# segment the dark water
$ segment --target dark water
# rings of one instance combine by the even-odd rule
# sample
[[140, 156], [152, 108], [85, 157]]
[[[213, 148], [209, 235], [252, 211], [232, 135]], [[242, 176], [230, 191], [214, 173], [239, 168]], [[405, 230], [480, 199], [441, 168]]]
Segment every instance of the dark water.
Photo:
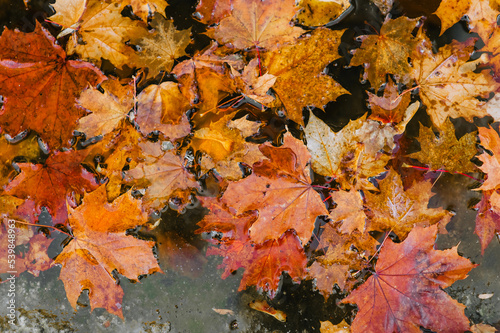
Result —
[[[201, 237], [192, 235], [197, 223], [207, 211], [196, 205], [181, 215], [169, 209], [162, 214], [163, 224], [152, 234], [142, 234], [142, 236], [157, 240], [160, 264], [166, 273], [149, 276], [134, 284], [123, 277], [120, 282], [125, 294], [123, 302], [125, 322], [101, 309], [90, 312], [88, 295], [85, 291], [80, 298], [78, 312], [74, 312], [67, 300], [62, 282], [58, 280], [60, 268], [56, 267], [44, 272], [37, 278], [24, 272], [18, 280], [17, 302], [20, 313], [20, 331], [31, 332], [293, 332], [319, 332], [320, 321], [330, 320], [334, 325], [344, 319], [352, 321], [355, 307], [336, 303], [345, 296], [335, 291], [327, 301], [314, 289], [312, 281], [305, 281], [299, 285], [293, 284], [288, 276], [284, 276], [280, 292], [269, 304], [289, 315], [285, 323], [248, 308], [248, 302], [265, 297], [252, 288], [242, 292], [237, 291], [241, 277], [241, 270], [225, 280], [220, 279], [221, 270], [216, 269], [222, 258], [203, 256], [206, 246]], [[457, 214], [448, 225], [449, 234], [438, 236], [437, 247], [442, 250], [459, 244], [458, 252], [481, 266], [471, 271], [469, 278], [457, 282], [446, 290], [452, 297], [467, 306], [466, 313], [473, 323], [488, 323], [500, 329], [500, 269], [498, 262], [500, 256], [500, 245], [496, 237], [481, 257], [477, 235], [473, 235], [475, 212], [470, 207], [480, 199], [480, 194], [470, 189], [477, 184], [465, 177], [447, 174], [436, 175], [433, 190], [436, 194], [430, 204], [453, 210]], [[372, 34], [374, 28], [379, 30], [384, 20], [378, 9], [367, 1], [358, 0], [354, 2], [355, 10], [331, 29], [347, 29], [339, 50], [343, 57], [328, 66], [328, 73], [352, 93], [328, 104], [324, 112], [314, 112], [335, 130], [339, 130], [349, 122], [367, 112], [365, 91], [370, 84], [361, 82], [362, 67], [348, 67], [352, 49], [360, 46], [355, 37], [364, 34]], [[431, 14], [439, 5], [439, 1], [405, 1], [397, 3], [390, 14], [394, 16], [427, 17], [424, 24], [436, 47], [449, 43], [452, 39], [465, 40], [468, 36], [464, 23], [457, 24], [439, 38], [439, 19]], [[35, 20], [42, 21], [52, 13], [48, 1], [34, 0], [26, 10], [23, 1], [0, 0], [0, 30], [5, 26], [11, 29], [16, 28], [27, 32], [33, 30]], [[197, 1], [170, 0], [165, 15], [172, 18], [178, 30], [191, 28], [196, 41], [187, 49], [189, 56], [208, 45], [211, 40], [202, 34], [206, 28], [191, 17]], [[408, 126], [407, 134], [408, 140], [418, 135], [419, 122], [429, 127], [430, 119], [422, 108]], [[274, 126], [264, 130], [258, 141], [275, 141], [285, 127], [284, 121], [277, 119]], [[167, 253], [188, 245], [193, 252], [179, 254], [192, 259], [173, 263], [162, 252]], [[457, 133], [465, 133], [474, 130], [470, 124], [456, 120]], [[127, 71], [119, 73], [109, 63], [104, 69], [106, 74], [129, 75]], [[5, 316], [0, 318], [0, 327], [5, 331], [9, 329]], [[233, 314], [221, 315], [212, 309], [231, 309]], [[0, 304], [6, 297], [5, 286], [0, 284]], [[479, 295], [493, 293], [493, 297], [480, 300]], [[54, 257], [61, 249], [56, 247], [50, 250]], [[300, 131], [298, 126], [289, 124], [292, 131]], [[177, 241], [169, 243], [164, 234]], [[64, 237], [58, 236], [62, 242]]]

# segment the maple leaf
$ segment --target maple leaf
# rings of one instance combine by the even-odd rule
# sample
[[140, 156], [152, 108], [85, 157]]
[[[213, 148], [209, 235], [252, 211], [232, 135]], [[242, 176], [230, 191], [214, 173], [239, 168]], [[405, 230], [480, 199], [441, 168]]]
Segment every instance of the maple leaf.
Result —
[[256, 47], [266, 49], [271, 49], [292, 41], [304, 32], [301, 28], [291, 26], [290, 21], [297, 11], [294, 0], [269, 0], [265, 1], [255, 0], [233, 0], [231, 15], [221, 20], [219, 25], [215, 28], [214, 35], [216, 40], [222, 44], [228, 44], [237, 49], [244, 49], [252, 47]]
[[487, 69], [478, 73], [474, 72], [478, 63], [483, 62], [481, 58], [475, 61], [467, 62], [473, 49], [474, 39], [470, 39], [464, 43], [454, 42], [439, 49], [438, 54], [432, 54], [430, 49], [421, 48], [414, 58], [412, 75], [417, 82], [422, 103], [427, 106], [427, 111], [434, 125], [438, 128], [442, 127], [448, 116], [454, 118], [463, 117], [468, 121], [472, 121], [474, 117], [482, 117], [487, 115], [486, 111], [481, 108], [486, 102], [478, 100], [477, 97], [488, 99], [490, 92], [500, 88], [500, 84], [494, 81]]
[[132, 169], [126, 171], [126, 180], [131, 181], [133, 180], [142, 187], [146, 189], [145, 194], [142, 199], [146, 207], [152, 209], [162, 209], [168, 199], [177, 195], [182, 196], [180, 197], [186, 200], [191, 188], [198, 188], [199, 186], [193, 175], [188, 172], [184, 166], [182, 157], [175, 155], [172, 151], [167, 151], [158, 157], [153, 161], [142, 162]]
[[500, 170], [500, 162], [498, 159], [500, 156], [500, 138], [498, 134], [494, 129], [490, 128], [479, 127], [478, 129], [480, 141], [482, 146], [487, 149], [494, 153], [491, 155], [485, 152], [478, 156], [478, 158], [483, 164], [479, 167], [483, 172], [487, 174], [487, 178], [478, 190], [490, 190], [494, 189], [498, 187], [500, 183], [500, 173], [497, 171]]
[[370, 210], [369, 219], [367, 226], [367, 230], [377, 230], [381, 231], [392, 230], [400, 239], [404, 239], [411, 230], [416, 226], [427, 226], [439, 223], [440, 231], [445, 231], [445, 227], [452, 217], [452, 213], [441, 208], [427, 208], [432, 192], [431, 193], [432, 184], [430, 180], [414, 183], [410, 188], [405, 191], [402, 184], [400, 175], [391, 168], [384, 179], [379, 182], [381, 194], [375, 194], [368, 192], [365, 193], [366, 207]]
[[276, 81], [276, 76], [267, 73], [262, 75], [259, 74], [259, 59], [255, 58], [254, 57], [244, 69], [241, 75], [237, 71], [233, 71], [239, 87], [243, 94], [248, 97], [264, 105], [271, 103], [275, 98], [267, 94], [268, 90], [273, 86]]
[[190, 59], [184, 61], [176, 65], [172, 71], [178, 78], [184, 75], [196, 76], [196, 69], [207, 67], [220, 74], [224, 74], [226, 71], [226, 64], [237, 70], [241, 70], [245, 65], [240, 54], [231, 54], [227, 55], [219, 54], [221, 50], [218, 48], [218, 44], [216, 42], [212, 42], [212, 44], [203, 51], [195, 55]]
[[484, 42], [489, 38], [490, 34], [495, 30], [498, 15], [500, 14], [497, 10], [492, 8], [489, 0], [461, 0], [457, 1], [443, 0], [434, 14], [440, 18], [441, 22], [441, 31], [440, 35], [461, 19], [465, 14], [468, 18], [469, 26], [473, 32], [477, 32]]
[[140, 240], [126, 234], [126, 230], [145, 224], [148, 220], [147, 214], [143, 211], [139, 200], [133, 199], [129, 191], [111, 203], [107, 201], [105, 186], [101, 186], [96, 190], [86, 195], [81, 205], [74, 209], [69, 206], [69, 224], [72, 229], [73, 238], [70, 242], [56, 258], [55, 262], [62, 265], [60, 277], [64, 284], [68, 299], [73, 308], [76, 309], [77, 299], [83, 289], [88, 289], [91, 308], [102, 307], [123, 319], [121, 304], [123, 290], [116, 283], [112, 275], [113, 270], [136, 282], [139, 275], [150, 274], [161, 271], [153, 254], [152, 249], [154, 242]]
[[262, 58], [263, 64], [268, 73], [278, 77], [273, 87], [285, 107], [288, 118], [303, 126], [302, 109], [307, 106], [313, 106], [321, 108], [329, 102], [337, 99], [340, 95], [349, 93], [343, 87], [323, 72], [327, 65], [340, 57], [338, 50], [342, 35], [345, 30], [335, 31], [324, 28], [318, 28], [312, 32], [310, 36], [302, 38], [292, 45], [284, 46], [272, 52], [266, 52]]
[[[134, 49], [124, 43], [130, 40], [138, 38], [146, 37], [148, 33], [144, 22], [130, 19], [121, 15], [122, 7], [120, 3], [95, 0], [88, 0], [86, 7], [81, 17], [72, 16], [72, 20], [68, 21], [63, 15], [56, 15], [51, 17], [51, 20], [56, 23], [68, 27], [75, 27], [68, 31], [73, 33], [75, 37], [69, 39], [66, 49], [69, 54], [79, 54], [82, 58], [89, 59], [99, 66], [101, 63], [101, 58], [107, 59], [116, 66], [120, 68], [126, 65], [132, 67], [137, 59]], [[56, 4], [56, 8], [60, 8], [70, 4], [72, 0], [57, 0]]]
[[[242, 162], [250, 166], [259, 161], [265, 158], [260, 151], [257, 144], [245, 141], [245, 137], [255, 133], [260, 124], [248, 121], [242, 118], [236, 122], [230, 120], [235, 114], [228, 114], [217, 121], [210, 124], [210, 127], [204, 127], [194, 132], [191, 142], [194, 149], [203, 151], [205, 153], [200, 162], [202, 168], [205, 172], [213, 168], [224, 178], [232, 181], [241, 179], [243, 176], [239, 163]], [[241, 126], [242, 130], [237, 126]]]
[[[0, 37], [0, 46], [3, 50], [0, 54], [0, 93], [5, 99], [0, 115], [0, 125], [4, 131], [13, 137], [25, 130], [34, 130], [53, 149], [69, 145], [69, 141], [72, 137], [72, 131], [76, 126], [77, 119], [85, 115], [85, 111], [76, 107], [75, 102], [81, 92], [88, 84], [96, 85], [104, 80], [105, 76], [96, 68], [90, 64], [80, 61], [66, 60], [66, 55], [60, 46], [56, 44], [55, 39], [37, 22], [35, 30], [31, 33], [26, 33], [6, 29]], [[36, 87], [31, 84], [37, 82]]]
[[221, 72], [215, 71], [208, 67], [204, 66], [200, 68], [195, 67], [192, 72], [189, 73], [178, 78], [181, 91], [189, 100], [191, 105], [196, 107], [198, 111], [195, 115], [203, 116], [208, 112], [212, 112], [217, 110], [217, 106], [220, 100], [232, 93], [236, 92], [236, 85], [229, 71], [225, 69]]
[[406, 94], [400, 95], [397, 88], [390, 76], [389, 81], [385, 87], [383, 97], [380, 97], [368, 91], [367, 91], [369, 103], [370, 103], [372, 112], [368, 118], [373, 120], [377, 120], [386, 123], [397, 123], [401, 122], [410, 103], [410, 94]]
[[356, 283], [356, 279], [353, 278], [349, 272], [351, 270], [360, 270], [366, 267], [368, 262], [367, 257], [375, 253], [378, 242], [368, 234], [353, 230], [349, 235], [341, 232], [338, 223], [329, 222], [322, 227], [322, 232], [318, 249], [322, 249], [327, 248], [324, 255], [316, 257], [314, 262], [308, 269], [308, 278], [316, 280], [315, 286], [326, 299], [331, 294], [335, 283], [343, 290], [351, 290]]
[[[311, 156], [302, 142], [287, 134], [284, 139], [284, 145], [278, 148], [264, 144], [259, 147], [262, 153], [270, 159], [253, 165], [253, 174], [237, 182], [230, 183], [222, 197], [222, 201], [236, 210], [239, 214], [249, 210], [259, 210], [259, 217], [250, 229], [251, 239], [257, 243], [263, 243], [267, 240], [280, 238], [289, 229], [294, 229], [304, 245], [308, 242], [312, 234], [316, 217], [320, 215], [327, 215], [328, 213], [320, 196], [311, 185], [310, 173], [308, 163]], [[241, 193], [247, 193], [243, 197]]]
[[130, 4], [135, 15], [136, 15], [146, 22], [148, 18], [153, 13], [158, 13], [162, 15], [165, 15], [165, 10], [168, 4], [165, 0], [124, 0], [122, 3], [122, 7], [124, 7], [129, 4]]
[[417, 226], [411, 231], [406, 240], [401, 243], [386, 242], [379, 255], [374, 274], [365, 282], [341, 302], [346, 303], [357, 303], [359, 310], [351, 326], [352, 332], [421, 332], [420, 326], [439, 332], [459, 332], [468, 330], [469, 322], [464, 313], [465, 306], [454, 300], [442, 290], [457, 280], [466, 278], [469, 271], [478, 265], [471, 264], [468, 259], [461, 257], [457, 254], [457, 247], [441, 251], [433, 249], [434, 243], [437, 233], [437, 225], [426, 228]]
[[409, 81], [410, 66], [408, 60], [418, 41], [410, 34], [416, 26], [417, 19], [410, 19], [404, 16], [393, 20], [388, 18], [382, 26], [379, 34], [375, 35], [367, 35], [361, 36], [362, 42], [360, 48], [356, 50], [349, 65], [356, 66], [365, 64], [365, 76], [376, 90], [386, 81], [385, 77], [387, 73], [396, 74], [400, 77], [401, 82], [405, 83]]
[[[376, 176], [385, 171], [384, 167], [390, 158], [386, 155], [372, 155], [364, 153], [364, 145], [358, 143], [359, 139], [363, 136], [361, 130], [365, 128], [366, 124], [365, 117], [352, 121], [340, 131], [336, 133], [331, 130], [331, 128], [311, 113], [308, 124], [305, 129], [307, 140], [307, 146], [312, 155], [312, 166], [313, 170], [321, 175], [335, 177], [342, 185], [343, 189], [348, 189], [354, 184], [360, 181], [364, 186], [373, 187], [369, 185], [368, 178]], [[369, 133], [374, 133], [378, 140], [384, 137], [380, 133], [370, 128]], [[383, 147], [383, 144], [379, 147], [370, 149], [377, 151]], [[374, 142], [372, 139], [371, 143], [373, 146]]]
[[79, 119], [76, 130], [85, 133], [88, 138], [106, 134], [114, 130], [123, 119], [127, 118], [128, 114], [132, 109], [134, 105], [134, 87], [130, 84], [126, 86], [122, 86], [116, 79], [112, 78], [102, 83], [101, 86], [105, 91], [103, 95], [98, 89], [92, 88], [83, 91], [78, 101], [79, 105], [92, 112], [91, 114]]
[[319, 0], [300, 0], [298, 4], [299, 11], [296, 17], [299, 23], [308, 26], [322, 26], [336, 19], [351, 6], [350, 2], [346, 0], [325, 1]]
[[56, 13], [50, 17], [50, 20], [62, 26], [65, 29], [59, 34], [58, 38], [65, 35], [73, 32], [78, 29], [78, 25], [79, 21], [83, 14], [87, 6], [87, 0], [57, 0], [54, 4], [50, 4], [56, 12]]
[[12, 143], [7, 140], [4, 136], [0, 136], [0, 188], [7, 184], [9, 180], [9, 175], [15, 171], [12, 165], [13, 160], [19, 157], [23, 157], [29, 160], [34, 160], [38, 158], [40, 154], [40, 149], [36, 137], [32, 136], [26, 138], [17, 143]]
[[470, 7], [471, 0], [442, 0], [438, 8], [434, 13], [436, 15], [440, 18], [441, 24], [441, 29], [440, 36], [448, 29], [457, 22], [463, 17]]
[[214, 244], [219, 244], [219, 247], [209, 247], [206, 255], [219, 255], [224, 257], [223, 262], [218, 268], [225, 268], [221, 278], [226, 278], [239, 268], [245, 268], [239, 288], [239, 292], [249, 286], [254, 285], [269, 293], [272, 298], [276, 293], [282, 272], [287, 271], [294, 282], [300, 282], [304, 275], [307, 260], [303, 249], [297, 236], [292, 232], [288, 231], [278, 239], [269, 240], [261, 244], [254, 244], [250, 238], [249, 230], [258, 218], [255, 211], [249, 211], [239, 215], [233, 208], [229, 207], [222, 202], [214, 198], [200, 197], [203, 205], [211, 211], [198, 224], [201, 228], [195, 233], [210, 232], [216, 232], [221, 233], [221, 237], [210, 241]]
[[136, 120], [140, 128], [141, 132], [145, 135], [157, 130], [163, 133], [172, 141], [190, 134], [191, 128], [186, 112], [190, 107], [189, 101], [181, 94], [178, 84], [170, 81], [164, 82], [158, 85], [150, 85], [143, 90], [137, 98], [138, 102]]
[[66, 151], [64, 152], [56, 152], [49, 156], [44, 164], [19, 163], [18, 165], [21, 171], [8, 185], [5, 189], [5, 193], [22, 198], [32, 198], [36, 204], [39, 213], [41, 206], [47, 207], [52, 216], [53, 223], [65, 223], [67, 216], [66, 200], [69, 192], [73, 192], [77, 194], [82, 194], [86, 191], [92, 191], [98, 186], [92, 174], [87, 171], [82, 167], [81, 163], [84, 157], [79, 151]]
[[233, 2], [233, 0], [200, 0], [196, 8], [196, 16], [202, 22], [208, 25], [211, 25], [218, 22], [230, 13]]
[[363, 200], [359, 192], [354, 190], [347, 192], [342, 190], [331, 192], [332, 200], [337, 204], [336, 208], [331, 211], [329, 217], [334, 221], [343, 221], [342, 226], [338, 229], [344, 233], [351, 233], [356, 229], [362, 232], [364, 232], [366, 215], [364, 212], [363, 204]]
[[168, 72], [173, 68], [174, 59], [187, 55], [184, 50], [190, 42], [190, 29], [179, 31], [176, 30], [172, 20], [167, 20], [159, 14], [155, 14], [150, 24], [154, 29], [146, 36], [139, 36], [135, 39], [131, 40], [132, 44], [138, 45], [141, 49], [137, 54], [138, 60], [134, 63], [140, 67], [149, 67], [149, 76], [154, 77], [162, 71]]
[[465, 135], [458, 140], [455, 135], [455, 128], [449, 117], [441, 128], [442, 131], [437, 138], [431, 128], [420, 126], [419, 135], [417, 139], [422, 149], [418, 152], [407, 155], [408, 157], [416, 159], [425, 164], [431, 169], [435, 170], [442, 169], [453, 172], [459, 172], [464, 173], [476, 171], [476, 165], [470, 161], [477, 152], [476, 145], [476, 133], [472, 132]]
[[500, 195], [495, 191], [484, 191], [482, 199], [475, 207], [478, 210], [475, 222], [475, 231], [474, 233], [478, 235], [480, 242], [482, 256], [485, 250], [495, 235], [495, 234], [500, 232]]
[[[105, 135], [102, 140], [82, 151], [85, 156], [83, 163], [86, 167], [108, 178], [106, 185], [108, 192], [108, 199], [113, 200], [122, 193], [121, 186], [123, 182], [122, 171], [125, 167], [134, 168], [143, 156], [143, 150], [141, 146], [143, 139], [140, 133], [128, 121], [112, 132]], [[96, 166], [96, 160], [100, 161]]]
[[395, 140], [394, 139], [396, 135], [402, 134], [405, 130], [406, 126], [418, 110], [420, 106], [420, 102], [414, 102], [404, 111], [403, 118], [400, 122], [395, 124], [391, 123], [385, 123], [369, 119], [364, 122], [360, 128], [355, 131], [354, 135], [359, 141], [364, 143], [364, 150], [368, 156], [378, 158], [377, 153], [381, 151], [391, 153], [396, 146]]

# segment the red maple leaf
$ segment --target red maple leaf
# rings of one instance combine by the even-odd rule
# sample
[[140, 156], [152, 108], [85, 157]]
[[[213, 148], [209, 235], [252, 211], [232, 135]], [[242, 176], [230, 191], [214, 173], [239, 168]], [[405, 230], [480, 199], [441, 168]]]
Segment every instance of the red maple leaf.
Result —
[[73, 151], [66, 151], [64, 152], [57, 152], [49, 156], [44, 164], [19, 163], [18, 165], [21, 171], [6, 188], [6, 193], [21, 198], [29, 198], [33, 200], [39, 213], [42, 206], [47, 207], [52, 216], [53, 223], [65, 223], [67, 216], [67, 207], [66, 205], [67, 195], [71, 192], [82, 194], [86, 191], [92, 191], [98, 186], [92, 174], [85, 170], [81, 165], [84, 155], [79, 152]]
[[352, 332], [421, 332], [420, 326], [439, 332], [462, 332], [469, 329], [469, 323], [467, 318], [464, 314], [465, 305], [459, 303], [442, 290], [457, 280], [465, 278], [470, 270], [476, 266], [457, 254], [457, 247], [442, 251], [434, 250], [433, 246], [437, 233], [437, 225], [426, 228], [415, 227], [404, 242], [398, 244], [390, 242], [386, 243], [381, 250], [374, 274], [364, 283], [343, 300], [344, 303], [357, 303], [359, 310], [351, 326]]
[[275, 297], [282, 273], [286, 271], [295, 282], [299, 283], [305, 276], [305, 267], [308, 262], [299, 239], [294, 231], [287, 231], [278, 239], [272, 239], [260, 244], [254, 244], [250, 239], [248, 230], [257, 217], [255, 212], [248, 212], [238, 216], [234, 210], [217, 200], [209, 198], [201, 198], [202, 202], [211, 212], [198, 224], [202, 227], [196, 233], [216, 231], [222, 234], [218, 241], [213, 240], [212, 243], [220, 243], [219, 247], [210, 247], [207, 251], [207, 255], [219, 255], [224, 257], [223, 262], [218, 268], [224, 268], [223, 279], [227, 278], [233, 272], [240, 268], [245, 268], [238, 291], [243, 290], [250, 286], [255, 286], [269, 293], [271, 298]]
[[82, 90], [89, 84], [95, 86], [106, 78], [99, 70], [90, 63], [66, 59], [66, 54], [60, 46], [56, 44], [55, 40], [38, 22], [33, 33], [25, 33], [6, 29], [0, 37], [0, 94], [4, 96], [5, 102], [0, 114], [0, 127], [10, 135], [15, 136], [24, 130], [35, 130], [51, 148], [67, 146], [78, 119], [87, 114], [83, 108], [78, 108], [75, 104]]

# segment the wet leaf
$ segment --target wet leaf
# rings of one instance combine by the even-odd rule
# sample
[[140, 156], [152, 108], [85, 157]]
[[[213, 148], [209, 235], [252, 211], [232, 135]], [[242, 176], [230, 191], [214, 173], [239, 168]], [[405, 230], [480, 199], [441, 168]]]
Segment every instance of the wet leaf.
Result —
[[434, 243], [437, 233], [437, 226], [423, 228], [418, 226], [413, 229], [406, 240], [399, 244], [387, 241], [382, 248], [376, 266], [374, 275], [365, 282], [341, 302], [346, 303], [357, 303], [359, 310], [353, 322], [351, 328], [353, 332], [420, 332], [420, 326], [436, 331], [448, 332], [467, 331], [470, 323], [464, 313], [465, 306], [454, 300], [442, 290], [458, 280], [466, 278], [469, 271], [477, 265], [471, 264], [469, 260], [461, 257], [457, 254], [457, 248], [441, 251], [433, 249]]
[[[104, 75], [91, 64], [80, 61], [66, 60], [66, 55], [60, 46], [56, 44], [54, 39], [38, 22], [33, 33], [23, 33], [19, 31], [5, 30], [0, 37], [0, 47], [2, 51], [0, 55], [0, 93], [5, 99], [0, 118], [0, 125], [4, 131], [13, 137], [25, 130], [35, 130], [51, 149], [68, 146], [78, 119], [85, 115], [85, 111], [76, 106], [76, 100], [80, 95], [81, 91], [89, 84], [96, 85], [105, 79]], [[33, 82], [37, 82], [36, 87], [31, 86]]]

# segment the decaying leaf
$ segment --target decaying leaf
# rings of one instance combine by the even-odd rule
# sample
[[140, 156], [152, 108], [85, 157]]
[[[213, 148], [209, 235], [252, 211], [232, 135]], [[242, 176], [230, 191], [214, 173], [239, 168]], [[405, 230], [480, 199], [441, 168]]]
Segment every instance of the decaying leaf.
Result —
[[462, 43], [454, 42], [439, 49], [438, 54], [433, 54], [430, 49], [421, 48], [415, 57], [413, 65], [412, 75], [419, 86], [420, 97], [423, 104], [427, 106], [427, 111], [434, 125], [439, 129], [443, 126], [448, 116], [454, 118], [463, 117], [468, 121], [472, 121], [474, 117], [487, 116], [485, 110], [481, 108], [486, 102], [480, 101], [477, 97], [488, 99], [490, 92], [500, 88], [500, 84], [494, 81], [488, 70], [483, 70], [479, 73], [475, 73], [476, 65], [485, 60], [481, 58], [471, 62], [467, 62], [473, 49], [474, 38]]
[[181, 157], [176, 155], [172, 151], [167, 151], [153, 161], [143, 162], [139, 164], [134, 168], [126, 172], [126, 179], [146, 189], [143, 199], [144, 205], [150, 209], [160, 209], [164, 207], [169, 199], [175, 196], [179, 196], [185, 201], [190, 193], [190, 189], [199, 187], [198, 183], [195, 181], [194, 176], [187, 171]]
[[[82, 58], [90, 60], [99, 66], [101, 63], [101, 58], [107, 59], [115, 65], [120, 68], [126, 65], [133, 67], [135, 60], [135, 53], [134, 49], [124, 43], [132, 39], [147, 37], [148, 33], [144, 22], [130, 19], [121, 15], [122, 7], [120, 3], [95, 0], [88, 0], [86, 8], [80, 18], [71, 23], [62, 15], [56, 15], [50, 18], [55, 23], [68, 27], [75, 27], [70, 30], [75, 36], [75, 38], [70, 38], [66, 48], [68, 54], [79, 54]], [[58, 0], [68, 4], [73, 0]], [[57, 8], [64, 7], [61, 3]]]
[[389, 77], [389, 81], [385, 87], [383, 97], [380, 97], [368, 91], [367, 92], [372, 112], [368, 118], [371, 119], [380, 121], [384, 123], [397, 123], [401, 122], [410, 103], [410, 94], [399, 94], [398, 90], [391, 77]]
[[323, 73], [324, 68], [331, 62], [339, 58], [338, 47], [344, 30], [334, 31], [324, 28], [318, 28], [309, 36], [302, 38], [292, 45], [282, 47], [274, 51], [264, 54], [262, 61], [267, 72], [278, 77], [273, 87], [285, 107], [288, 117], [299, 124], [303, 125], [302, 112], [303, 107], [310, 106], [321, 108], [329, 102], [334, 100], [341, 95], [349, 93], [343, 87], [329, 76]]
[[172, 141], [188, 135], [191, 129], [186, 113], [190, 106], [189, 101], [181, 93], [177, 83], [170, 82], [164, 82], [158, 85], [150, 85], [140, 93], [138, 97], [137, 115], [136, 120], [142, 133], [146, 135], [156, 130], [161, 132]]
[[365, 69], [365, 76], [376, 90], [387, 80], [385, 78], [386, 74], [397, 74], [401, 82], [405, 83], [409, 81], [410, 65], [407, 61], [415, 47], [417, 42], [410, 32], [415, 29], [417, 20], [408, 18], [403, 16], [393, 20], [387, 19], [384, 23], [379, 34], [362, 36], [362, 43], [360, 48], [355, 51], [354, 56], [351, 60], [351, 65], [356, 66], [366, 64]]
[[302, 0], [297, 4], [300, 10], [296, 17], [299, 23], [308, 26], [322, 26], [336, 19], [346, 10], [351, 6], [350, 2], [347, 0], [334, 0], [330, 1], [314, 0]]
[[267, 314], [273, 317], [282, 322], [286, 322], [286, 315], [283, 311], [279, 310], [277, 310], [272, 307], [265, 300], [263, 301], [254, 301], [249, 304], [249, 307], [253, 309]]
[[363, 200], [359, 192], [354, 190], [348, 192], [340, 190], [340, 191], [331, 192], [332, 200], [337, 204], [336, 208], [331, 211], [329, 217], [334, 221], [342, 221], [342, 225], [339, 229], [341, 232], [349, 234], [356, 229], [361, 232], [364, 232], [366, 215], [364, 212], [363, 204]]
[[84, 156], [80, 152], [74, 151], [57, 152], [52, 155], [42, 164], [20, 163], [18, 165], [21, 171], [5, 189], [5, 193], [22, 198], [29, 198], [33, 199], [39, 213], [42, 206], [47, 207], [52, 216], [53, 223], [65, 223], [67, 216], [66, 197], [72, 193], [81, 195], [96, 188], [97, 184], [92, 174], [91, 174], [81, 166]]

